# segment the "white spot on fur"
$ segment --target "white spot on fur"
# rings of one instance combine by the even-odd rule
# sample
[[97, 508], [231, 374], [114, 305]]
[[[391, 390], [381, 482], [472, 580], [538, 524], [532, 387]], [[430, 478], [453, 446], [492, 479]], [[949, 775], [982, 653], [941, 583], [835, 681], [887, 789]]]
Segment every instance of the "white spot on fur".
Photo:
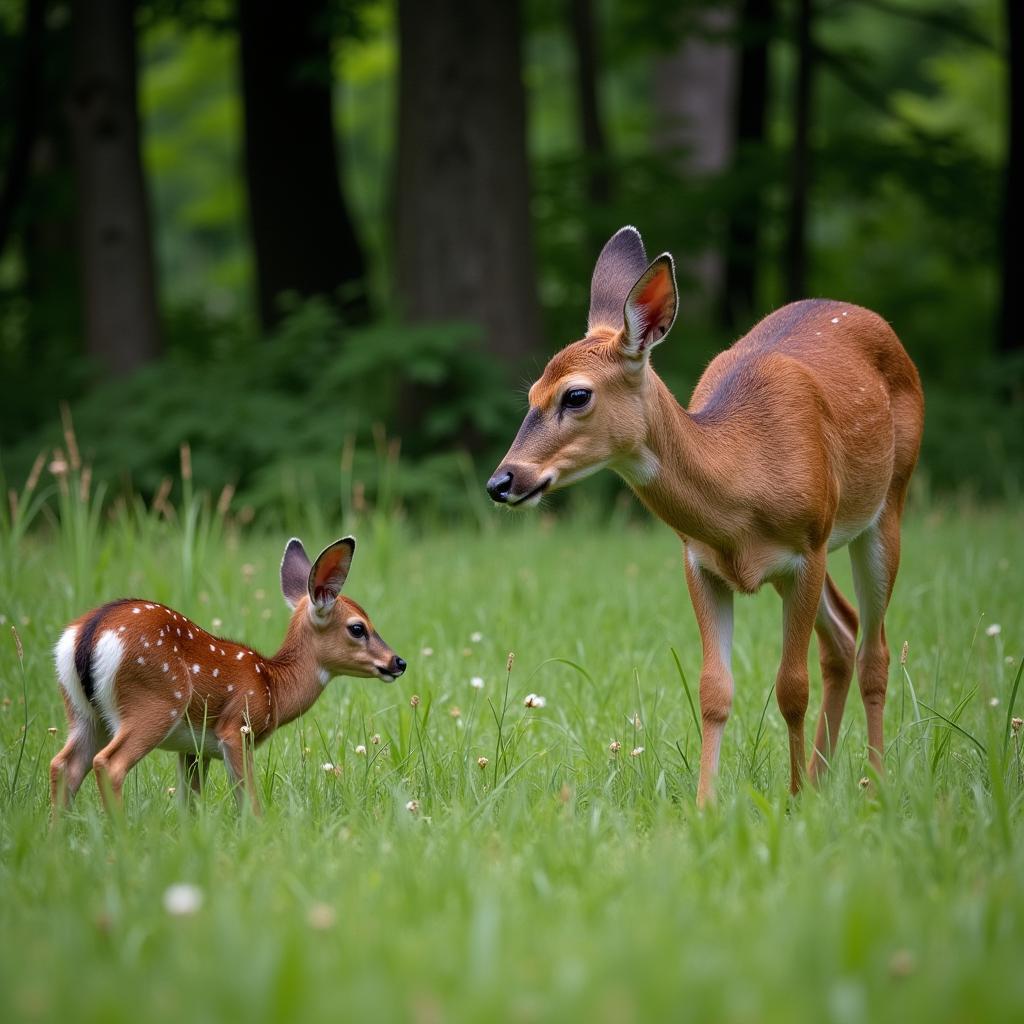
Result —
[[233, 692], [234, 688], [233, 684], [229, 684], [227, 687], [227, 692]]
[[181, 637], [181, 629], [177, 627], [176, 632], [177, 636]]
[[179, 690], [175, 690], [174, 695], [176, 699], [181, 699], [182, 697], [182, 692]]
[[222, 649], [220, 649], [219, 652], [220, 655], [223, 656], [225, 655], [225, 651]]
[[95, 701], [111, 732], [116, 733], [120, 726], [120, 716], [116, 705], [115, 682], [125, 649], [122, 642], [113, 630], [108, 630], [101, 635], [93, 650], [91, 664], [94, 686]]
[[241, 660], [244, 656], [244, 652], [238, 652], [236, 656], [236, 660]]
[[325, 687], [330, 681], [332, 677], [330, 673], [324, 668], [320, 667], [318, 670], [318, 678], [322, 687]]
[[219, 676], [219, 668], [215, 668], [212, 673], [213, 677], [215, 678]]
[[136, 660], [139, 665], [143, 665], [145, 662], [144, 663], [144, 659], [141, 655]]
[[254, 694], [254, 690], [251, 689], [247, 691], [249, 696], [253, 696]]
[[135, 614], [140, 614], [141, 610], [139, 607], [134, 607], [132, 610], [134, 615]]
[[200, 670], [200, 666], [197, 664], [193, 664], [192, 669], [193, 674], [198, 674]]
[[126, 626], [123, 625], [119, 627], [118, 632], [122, 633], [126, 631]]
[[209, 650], [214, 653], [215, 649], [214, 645], [210, 644], [209, 646]]
[[156, 607], [152, 604], [146, 604], [145, 607], [148, 610], [152, 610]]
[[157, 642], [157, 646], [162, 646], [162, 640], [158, 640]]
[[835, 317], [831, 319], [831, 323], [835, 324], [839, 322], [839, 317]]
[[262, 669], [261, 665], [256, 665], [255, 667], [257, 673], [261, 673]]
[[193, 639], [193, 635], [191, 631], [189, 630], [187, 633], [189, 639]]
[[165, 661], [162, 666], [163, 673], [167, 673], [169, 670], [169, 664]]
[[88, 720], [95, 718], [95, 711], [85, 694], [76, 670], [74, 658], [77, 627], [70, 627], [64, 631], [54, 649], [54, 655], [56, 670], [60, 684], [79, 717]]
[[177, 710], [175, 709], [171, 709], [170, 712], [170, 717], [175, 718], [177, 717]]

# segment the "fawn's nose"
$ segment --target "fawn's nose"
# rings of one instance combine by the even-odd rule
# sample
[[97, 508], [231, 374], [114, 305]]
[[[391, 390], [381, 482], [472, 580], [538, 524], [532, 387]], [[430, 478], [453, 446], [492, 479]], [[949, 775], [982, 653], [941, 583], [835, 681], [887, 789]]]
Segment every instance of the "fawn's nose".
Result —
[[492, 500], [499, 503], [507, 502], [513, 483], [513, 475], [511, 471], [499, 468], [487, 483], [487, 491]]
[[391, 661], [391, 671], [393, 675], [398, 676], [404, 673], [408, 663], [398, 655], [394, 655]]

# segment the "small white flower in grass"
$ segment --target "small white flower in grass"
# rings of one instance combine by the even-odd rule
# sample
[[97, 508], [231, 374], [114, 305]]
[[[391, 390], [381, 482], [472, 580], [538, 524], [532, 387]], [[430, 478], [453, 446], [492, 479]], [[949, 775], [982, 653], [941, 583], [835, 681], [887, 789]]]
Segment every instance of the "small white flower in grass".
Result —
[[994, 637], [1001, 633], [1001, 624], [997, 623], [992, 623], [985, 630], [987, 636]]
[[632, 757], [638, 757], [644, 752], [645, 748], [643, 746], [639, 746], [632, 749], [631, 754]]
[[51, 735], [57, 735], [58, 731], [57, 727], [52, 726], [47, 728], [47, 732]]
[[484, 681], [482, 677], [478, 676], [475, 676], [470, 679], [470, 686], [475, 689], [480, 690], [484, 689]]
[[380, 745], [381, 741], [381, 736], [378, 734], [373, 734], [371, 737], [371, 744], [375, 746]]
[[485, 756], [480, 756], [477, 760], [478, 766], [482, 769], [486, 768], [489, 763], [489, 759]]
[[999, 706], [1000, 702], [999, 697], [992, 697], [989, 701], [989, 706], [994, 708]]
[[222, 620], [219, 618], [213, 618], [211, 624], [214, 629], [220, 629], [223, 624]]
[[481, 631], [476, 631], [471, 634], [470, 639], [472, 643], [481, 643], [483, 639], [483, 635]]
[[174, 916], [187, 916], [197, 913], [203, 905], [203, 892], [198, 886], [188, 883], [177, 883], [167, 888], [163, 895], [163, 903], [165, 911]]
[[325, 773], [332, 773], [335, 768], [334, 764], [331, 762], [326, 762], [322, 764], [322, 768]]
[[535, 693], [530, 693], [525, 698], [523, 704], [528, 708], [544, 708], [546, 705], [546, 698]]
[[418, 800], [412, 799], [405, 804], [405, 809], [412, 814], [418, 814], [420, 807]]
[[426, 646], [421, 649], [421, 655], [425, 657], [429, 657], [433, 655], [434, 651], [432, 647]]
[[618, 754], [622, 746], [621, 742], [617, 740], [613, 740], [609, 745], [609, 750], [613, 755]]
[[361, 756], [365, 756], [367, 751], [365, 744], [358, 744], [355, 748], [355, 753]]
[[1024, 724], [1024, 720], [1020, 717], [1013, 717], [1011, 720], [1011, 730], [1014, 735], [1019, 734]]
[[251, 734], [251, 729], [248, 724], [244, 724], [240, 727], [240, 731], [243, 736]]

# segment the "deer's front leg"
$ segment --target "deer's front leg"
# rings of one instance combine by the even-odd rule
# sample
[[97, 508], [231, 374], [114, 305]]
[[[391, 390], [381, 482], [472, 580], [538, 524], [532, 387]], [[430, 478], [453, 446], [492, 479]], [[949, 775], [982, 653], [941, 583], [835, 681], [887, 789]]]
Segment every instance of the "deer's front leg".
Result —
[[218, 739], [225, 766], [234, 789], [240, 809], [244, 798], [242, 788], [249, 799], [252, 812], [260, 816], [261, 808], [255, 782], [255, 769], [252, 743], [248, 735], [242, 732], [242, 727], [249, 728], [240, 722], [238, 728], [228, 729], [222, 733], [218, 730]]
[[733, 624], [733, 593], [721, 580], [701, 568], [688, 550], [685, 561], [687, 584], [697, 620], [702, 642], [702, 667], [700, 681], [700, 700], [702, 723], [702, 741], [697, 803], [701, 808], [713, 801], [722, 737], [731, 709], [734, 686], [731, 669], [731, 655]]
[[776, 691], [779, 707], [788, 728], [791, 772], [791, 793], [798, 793], [802, 783], [805, 763], [804, 721], [808, 703], [809, 680], [808, 667], [808, 652], [826, 573], [827, 554], [824, 548], [805, 557], [794, 574], [778, 582], [777, 587], [783, 599], [783, 645], [781, 662], [776, 681]]

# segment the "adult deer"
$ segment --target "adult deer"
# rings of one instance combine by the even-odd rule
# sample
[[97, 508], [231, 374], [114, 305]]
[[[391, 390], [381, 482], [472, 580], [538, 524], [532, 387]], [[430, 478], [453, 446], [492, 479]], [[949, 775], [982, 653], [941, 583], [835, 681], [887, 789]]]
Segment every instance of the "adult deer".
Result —
[[[677, 294], [672, 256], [664, 253], [649, 264], [638, 231], [625, 226], [606, 243], [593, 272], [587, 335], [556, 354], [529, 392], [530, 411], [487, 488], [494, 501], [517, 507], [536, 505], [543, 495], [609, 466], [624, 478], [647, 508], [671, 526], [684, 542], [686, 580], [703, 642], [700, 699], [703, 728], [698, 804], [713, 800], [722, 737], [733, 699], [731, 664], [734, 592], [753, 593], [767, 580], [783, 597], [783, 647], [775, 694], [789, 733], [791, 791], [799, 790], [804, 770], [804, 719], [808, 701], [808, 650], [812, 631], [817, 631], [824, 695], [809, 771], [813, 780], [827, 769], [837, 738], [855, 661], [867, 719], [870, 762], [882, 772], [883, 718], [889, 659], [883, 622], [899, 563], [901, 517], [923, 430], [924, 403], [918, 373], [892, 329], [877, 313], [846, 303], [824, 300], [796, 301], [771, 314], [708, 365], [693, 393], [689, 409], [682, 409], [650, 364], [650, 350], [666, 336], [676, 316]], [[827, 574], [827, 553], [848, 544], [863, 633], [855, 656], [858, 616]]]
[[178, 752], [180, 784], [199, 790], [211, 757], [222, 758], [241, 802], [243, 784], [255, 812], [260, 811], [254, 776], [253, 748], [280, 726], [308, 711], [333, 676], [377, 677], [389, 683], [404, 672], [407, 663], [387, 646], [360, 605], [341, 595], [355, 549], [355, 539], [348, 536], [326, 547], [311, 565], [299, 539], [289, 541], [281, 565], [281, 590], [293, 613], [285, 639], [275, 656], [265, 657], [247, 646], [214, 636], [163, 604], [132, 599], [115, 601], [87, 613], [65, 628], [55, 648], [56, 667], [69, 722], [69, 739], [51, 763], [51, 799], [55, 809], [71, 801], [92, 767], [105, 803], [119, 803], [125, 774], [156, 747]]

